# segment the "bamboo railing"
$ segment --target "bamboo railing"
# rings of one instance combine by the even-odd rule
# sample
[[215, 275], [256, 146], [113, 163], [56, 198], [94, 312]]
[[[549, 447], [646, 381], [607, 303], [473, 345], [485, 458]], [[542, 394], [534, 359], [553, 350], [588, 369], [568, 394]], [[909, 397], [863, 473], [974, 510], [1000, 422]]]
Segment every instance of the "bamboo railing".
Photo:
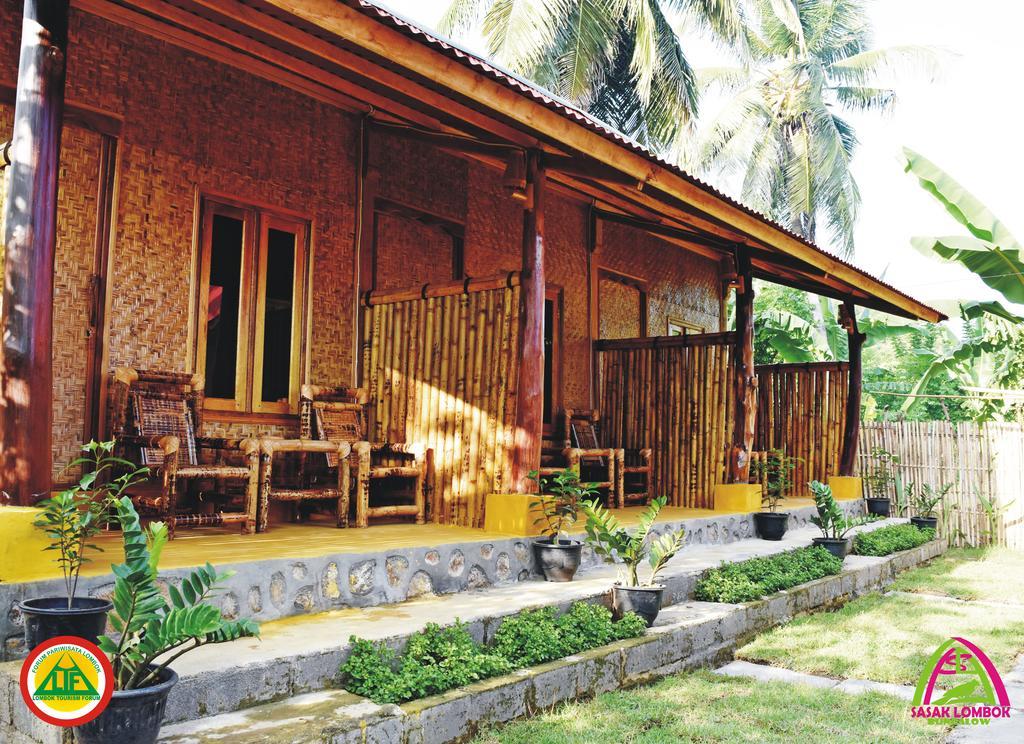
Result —
[[599, 341], [594, 345], [600, 356], [600, 398], [604, 437], [608, 446], [627, 448], [651, 448], [653, 452], [653, 487], [655, 495], [667, 495], [674, 506], [712, 508], [715, 485], [724, 481], [725, 454], [732, 435], [732, 415], [733, 389], [729, 372], [735, 340], [733, 332], [682, 336]]
[[386, 293], [372, 293], [365, 297], [364, 380], [372, 402], [368, 428], [372, 440], [419, 443], [434, 450], [433, 490], [429, 504], [431, 519], [438, 523], [482, 527], [485, 496], [509, 485], [514, 424], [519, 324], [519, 276], [515, 273], [482, 280], [469, 280]]
[[[931, 485], [934, 489], [952, 483], [941, 522], [944, 535], [954, 544], [978, 546], [992, 544], [1006, 545], [1017, 550], [1024, 550], [1024, 426], [1018, 423], [925, 421], [865, 422], [860, 426], [859, 469], [862, 475], [869, 475], [877, 465], [871, 453], [879, 447], [900, 457], [900, 464], [893, 468], [904, 487], [910, 483]], [[1001, 505], [997, 513], [990, 515], [983, 506], [983, 499]], [[865, 491], [870, 493], [870, 482], [865, 478]]]
[[843, 361], [799, 364], [760, 365], [756, 369], [758, 380], [758, 412], [754, 448], [756, 452], [778, 449], [800, 460], [792, 474], [792, 486], [787, 496], [807, 496], [806, 483], [811, 480], [826, 481], [829, 475], [838, 475], [843, 445], [843, 431], [849, 383], [849, 365]]

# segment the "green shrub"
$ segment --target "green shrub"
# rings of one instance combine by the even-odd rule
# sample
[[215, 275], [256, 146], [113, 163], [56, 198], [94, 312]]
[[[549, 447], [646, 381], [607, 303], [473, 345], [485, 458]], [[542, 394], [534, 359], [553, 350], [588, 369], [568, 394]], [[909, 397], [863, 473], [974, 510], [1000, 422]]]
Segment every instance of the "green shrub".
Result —
[[737, 603], [755, 600], [781, 590], [841, 572], [842, 562], [823, 548], [816, 546], [802, 548], [771, 556], [751, 559], [737, 563], [725, 564], [710, 571], [698, 581], [694, 593], [695, 599], [706, 601]]
[[935, 530], [930, 528], [920, 529], [911, 524], [901, 524], [889, 526], [870, 532], [859, 533], [854, 537], [853, 550], [855, 554], [867, 556], [886, 556], [893, 553], [917, 547], [935, 538]]
[[400, 658], [382, 642], [373, 642], [353, 636], [351, 653], [340, 669], [345, 689], [379, 703], [398, 703], [439, 693], [489, 677], [507, 673], [516, 668], [538, 664], [607, 644], [614, 640], [642, 635], [647, 628], [643, 620], [631, 612], [618, 622], [612, 622], [611, 613], [606, 607], [579, 602], [573, 604], [569, 611], [559, 617], [554, 608], [545, 608], [522, 613], [505, 619], [497, 632], [493, 646], [485, 647], [474, 641], [462, 623], [447, 627], [430, 624], [422, 631], [411, 636]]
[[450, 689], [511, 671], [512, 667], [504, 657], [488, 652], [473, 640], [462, 623], [456, 622], [454, 626], [442, 627], [431, 623], [422, 631], [412, 635], [400, 660], [396, 663], [394, 652], [381, 642], [375, 643], [354, 637], [350, 639], [353, 646], [350, 656], [342, 665], [341, 670], [347, 689], [381, 703], [396, 703], [440, 693]]

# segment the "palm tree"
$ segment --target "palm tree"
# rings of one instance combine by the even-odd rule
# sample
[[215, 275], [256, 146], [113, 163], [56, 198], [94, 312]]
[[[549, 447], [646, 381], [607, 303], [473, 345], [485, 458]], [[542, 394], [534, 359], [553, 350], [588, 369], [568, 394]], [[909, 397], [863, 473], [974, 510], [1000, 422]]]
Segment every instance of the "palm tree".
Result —
[[647, 146], [661, 151], [673, 144], [695, 116], [697, 107], [697, 82], [674, 25], [682, 22], [683, 16], [725, 41], [735, 42], [743, 38], [739, 0], [452, 0], [439, 26], [441, 32], [455, 37], [481, 21], [490, 56], [511, 71], [537, 83]]
[[845, 256], [853, 255], [853, 230], [861, 197], [849, 166], [858, 140], [852, 126], [841, 114], [852, 111], [888, 111], [895, 102], [895, 91], [874, 82], [883, 74], [916, 63], [928, 69], [935, 65], [934, 52], [913, 45], [871, 50], [871, 31], [862, 0], [750, 0], [746, 31], [749, 61], [746, 67], [709, 70], [701, 82], [708, 87], [716, 86], [733, 96], [711, 124], [701, 148], [700, 166], [717, 170], [723, 177], [742, 176], [741, 200], [810, 240], [817, 240], [822, 224], [827, 229], [831, 243]]

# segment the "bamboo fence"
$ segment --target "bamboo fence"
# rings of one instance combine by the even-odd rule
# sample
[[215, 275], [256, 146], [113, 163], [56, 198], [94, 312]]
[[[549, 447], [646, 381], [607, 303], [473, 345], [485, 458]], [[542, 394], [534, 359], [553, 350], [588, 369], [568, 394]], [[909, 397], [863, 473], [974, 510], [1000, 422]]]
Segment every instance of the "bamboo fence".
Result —
[[714, 486], [724, 480], [725, 454], [732, 435], [732, 404], [734, 395], [730, 371], [735, 334], [723, 333], [607, 341], [598, 341], [596, 347], [600, 355], [600, 398], [605, 440], [608, 446], [619, 448], [651, 448], [653, 452], [653, 493], [667, 495], [674, 506], [713, 508]]
[[364, 342], [364, 382], [372, 401], [369, 425], [371, 440], [420, 443], [434, 451], [433, 491], [429, 505], [432, 520], [440, 523], [482, 527], [485, 496], [509, 485], [513, 440], [519, 328], [519, 297], [518, 274], [493, 279], [370, 295], [367, 299]]
[[[898, 456], [901, 463], [893, 468], [902, 484], [928, 484], [935, 488], [952, 483], [941, 522], [946, 535], [955, 543], [977, 546], [995, 543], [1024, 551], [1024, 426], [1013, 423], [954, 423], [943, 421], [915, 422], [862, 422], [858, 457], [860, 472], [868, 476], [876, 465], [871, 453], [878, 447]], [[993, 523], [982, 503], [983, 498], [1001, 505], [1000, 513]]]
[[780, 450], [799, 459], [792, 474], [792, 484], [786, 496], [807, 496], [806, 483], [811, 480], [826, 482], [829, 476], [838, 473], [842, 451], [845, 414], [849, 383], [849, 364], [841, 362], [764, 365], [756, 367], [758, 382], [758, 411], [754, 445], [754, 451]]

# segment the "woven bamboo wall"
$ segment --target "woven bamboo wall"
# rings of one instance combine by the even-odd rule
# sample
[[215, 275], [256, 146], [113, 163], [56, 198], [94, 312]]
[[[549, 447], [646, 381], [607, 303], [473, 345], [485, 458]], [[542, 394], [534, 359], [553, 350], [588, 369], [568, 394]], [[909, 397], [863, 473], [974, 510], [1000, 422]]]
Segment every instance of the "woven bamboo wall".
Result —
[[510, 481], [509, 468], [514, 425], [517, 364], [519, 288], [514, 287], [370, 306], [365, 313], [367, 343], [364, 349], [365, 385], [371, 394], [370, 439], [377, 441], [421, 443], [434, 450], [434, 489], [429, 507], [431, 520], [441, 523], [480, 527], [483, 523], [484, 498]]
[[714, 486], [723, 481], [726, 446], [731, 441], [733, 393], [729, 375], [734, 341], [731, 333], [598, 342], [601, 379], [600, 396], [604, 435], [608, 446], [654, 449], [654, 494], [668, 496], [672, 505], [712, 509]]
[[754, 449], [761, 451], [780, 449], [790, 456], [798, 457], [799, 461], [792, 475], [793, 486], [787, 496], [808, 496], [806, 483], [811, 480], [826, 481], [829, 475], [838, 474], [841, 454], [849, 380], [849, 364], [823, 363], [764, 365], [757, 367], [758, 387], [758, 410]]
[[[936, 488], [952, 482], [942, 523], [943, 533], [955, 544], [982, 545], [993, 543], [1005, 545], [1017, 550], [1024, 550], [1024, 426], [1014, 423], [989, 423], [933, 421], [917, 422], [862, 422], [859, 444], [859, 467], [862, 474], [870, 473], [875, 464], [870, 454], [877, 446], [899, 456], [902, 463], [894, 468], [903, 483], [929, 484]], [[981, 497], [1000, 504], [1002, 508], [992, 531]]]

